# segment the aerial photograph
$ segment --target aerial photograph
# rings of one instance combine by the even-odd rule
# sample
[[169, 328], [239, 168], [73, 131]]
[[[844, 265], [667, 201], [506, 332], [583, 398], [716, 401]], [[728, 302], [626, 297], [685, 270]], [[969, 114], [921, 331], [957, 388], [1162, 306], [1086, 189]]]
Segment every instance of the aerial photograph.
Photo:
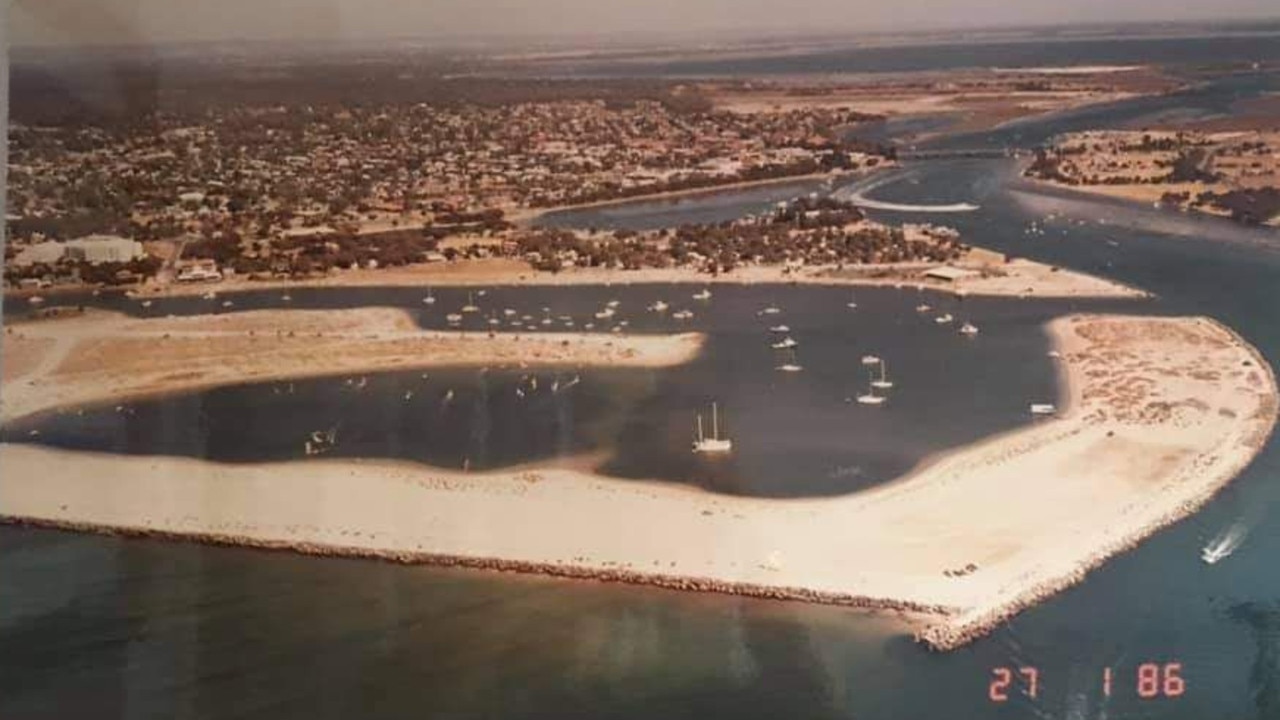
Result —
[[1025, 0], [795, 0], [7, 0], [0, 13], [7, 147], [2, 149], [3, 319], [0, 353], [0, 718], [902, 719], [931, 718], [1280, 719], [1280, 387], [1280, 7], [1271, 0]]

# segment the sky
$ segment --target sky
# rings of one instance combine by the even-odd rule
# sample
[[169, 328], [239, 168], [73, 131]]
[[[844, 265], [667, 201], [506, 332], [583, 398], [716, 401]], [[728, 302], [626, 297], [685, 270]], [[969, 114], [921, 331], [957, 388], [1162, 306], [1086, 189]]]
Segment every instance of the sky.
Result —
[[390, 38], [425, 39], [506, 36], [529, 38], [567, 38], [668, 36], [693, 39], [762, 33], [892, 31], [1025, 25], [1194, 20], [1239, 20], [1280, 17], [1278, 0], [938, 0], [0, 0], [10, 2], [9, 42], [15, 45], [121, 45], [245, 40], [306, 40], [360, 42]]

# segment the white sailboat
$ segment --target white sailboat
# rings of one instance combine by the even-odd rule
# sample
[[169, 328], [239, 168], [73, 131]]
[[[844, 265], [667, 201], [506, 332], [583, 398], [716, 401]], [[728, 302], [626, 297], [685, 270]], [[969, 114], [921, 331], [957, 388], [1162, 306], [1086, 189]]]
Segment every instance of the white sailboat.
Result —
[[864, 355], [861, 359], [861, 364], [865, 366], [869, 366], [878, 365], [881, 361], [880, 357], [873, 355]]
[[649, 306], [648, 310], [655, 312], [661, 313], [666, 311], [669, 307], [667, 303], [661, 300], [657, 300]]
[[776, 370], [783, 372], [793, 373], [803, 370], [802, 366], [798, 364], [794, 350], [788, 349], [787, 352], [788, 360], [782, 364], [777, 366]]
[[595, 317], [598, 319], [607, 319], [613, 317], [616, 311], [611, 307], [607, 307], [595, 313]]
[[326, 431], [313, 431], [308, 439], [304, 442], [304, 448], [305, 454], [309, 456], [322, 454], [326, 452], [336, 445], [336, 437], [337, 427], [335, 426]]
[[435, 303], [436, 299], [433, 294], [432, 289], [428, 288], [426, 296], [424, 297], [422, 301], [424, 304], [431, 305]]
[[775, 305], [771, 305], [762, 309], [760, 312], [761, 315], [776, 315], [782, 312], [781, 308], [780, 308]]
[[1052, 415], [1056, 413], [1056, 405], [1049, 403], [1034, 403], [1030, 405], [1030, 411], [1032, 415], [1043, 416]]
[[474, 295], [470, 291], [468, 294], [468, 303], [461, 308], [462, 313], [474, 313], [479, 311], [479, 307], [474, 302]]
[[693, 317], [693, 312], [686, 309], [678, 311], [672, 314], [672, 318], [679, 320], [687, 320]]
[[977, 335], [979, 332], [979, 328], [970, 322], [965, 322], [961, 327], [958, 332], [963, 335], [971, 337]]
[[917, 286], [918, 296], [920, 300], [919, 304], [915, 308], [918, 313], [926, 313], [928, 312], [933, 308], [927, 303], [923, 301], [923, 286]]
[[856, 299], [856, 294], [851, 290], [851, 296], [849, 302], [846, 303], [846, 306], [850, 309], [856, 309], [858, 305]]
[[705, 288], [699, 292], [692, 295], [692, 298], [696, 300], [709, 300], [712, 295], [711, 291], [707, 288]]
[[869, 386], [866, 393], [858, 395], [856, 399], [859, 404], [870, 405], [882, 405], [886, 399], [886, 396], [877, 395], [875, 391], [875, 382], [871, 381], [869, 375]]
[[458, 313], [451, 313], [446, 315], [446, 320], [449, 324], [453, 325], [460, 324], [463, 319], [462, 315]]
[[784, 350], [794, 348], [800, 344], [789, 335], [782, 340], [771, 344], [774, 349]]
[[872, 381], [871, 386], [877, 389], [889, 389], [893, 387], [894, 383], [887, 378], [886, 365], [882, 358], [879, 363], [880, 372], [879, 374], [879, 378]]
[[941, 325], [944, 324], [949, 324], [953, 322], [954, 318], [949, 312], [945, 314], [941, 315], [934, 318], [934, 322]]
[[776, 333], [786, 333], [790, 331], [790, 327], [784, 324], [774, 326], [770, 327], [770, 331]]
[[712, 430], [710, 438], [704, 435], [703, 420], [701, 413], [697, 415], [696, 427], [697, 431], [692, 450], [696, 453], [721, 454], [732, 451], [732, 441], [726, 437], [720, 437], [718, 421], [718, 405], [713, 401], [712, 406]]

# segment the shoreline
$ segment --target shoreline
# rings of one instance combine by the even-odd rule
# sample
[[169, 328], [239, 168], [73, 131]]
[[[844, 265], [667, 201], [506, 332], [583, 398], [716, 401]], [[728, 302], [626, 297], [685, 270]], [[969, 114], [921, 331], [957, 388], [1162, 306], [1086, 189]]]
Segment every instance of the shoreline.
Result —
[[429, 330], [419, 329], [405, 309], [368, 307], [345, 310], [255, 310], [219, 315], [197, 315], [141, 319], [113, 313], [56, 319], [13, 326], [3, 339], [6, 359], [0, 402], [0, 421], [10, 421], [61, 408], [119, 399], [137, 399], [220, 386], [462, 365], [661, 367], [686, 363], [701, 351], [706, 337], [700, 333], [634, 334], [540, 331], [531, 333]]
[[[41, 478], [0, 484], [4, 522], [273, 548], [647, 584], [665, 587], [913, 612], [917, 638], [936, 650], [952, 649], [980, 637], [1022, 610], [1084, 579], [1089, 570], [1196, 511], [1249, 464], [1276, 424], [1276, 381], [1269, 365], [1243, 338], [1211, 319], [1068, 315], [1047, 327], [1069, 384], [1058, 391], [1069, 399], [1059, 416], [952, 450], [889, 484], [837, 498], [774, 500], [732, 497], [656, 482], [623, 482], [585, 471], [554, 467], [471, 474], [400, 462], [319, 461], [230, 465], [185, 458], [104, 455], [19, 444], [0, 445], [0, 454], [15, 477]], [[1135, 404], [1132, 387], [1143, 371], [1152, 373], [1154, 386]], [[1123, 371], [1117, 356], [1146, 369]], [[864, 549], [850, 565], [848, 547]], [[1231, 376], [1206, 378], [1210, 368]]]
[[753, 180], [742, 180], [702, 187], [667, 191], [541, 208], [522, 208], [504, 217], [518, 226], [527, 226], [546, 216], [564, 212], [602, 208], [620, 205], [658, 202], [753, 188], [830, 179], [834, 182], [871, 174], [878, 171], [896, 167], [894, 161], [886, 161], [872, 168], [842, 171], [827, 171]]
[[353, 545], [347, 546], [268, 540], [222, 533], [188, 533], [149, 528], [125, 527], [14, 516], [0, 513], [0, 526], [28, 527], [111, 536], [245, 548], [262, 551], [293, 553], [323, 557], [339, 557], [382, 561], [402, 564], [526, 574], [586, 581], [626, 583], [687, 592], [702, 592], [770, 600], [805, 602], [871, 610], [883, 610], [922, 616], [944, 615], [950, 608], [896, 600], [827, 592], [799, 587], [773, 586], [678, 575], [672, 575], [556, 563], [545, 563], [466, 555], [455, 555], [416, 551], [374, 549]]
[[[946, 293], [990, 297], [1087, 298], [1151, 298], [1150, 292], [1115, 281], [1018, 257], [1000, 265], [980, 266], [974, 269], [993, 273], [988, 277], [977, 277], [948, 282], [923, 278], [923, 271], [949, 263], [911, 263], [844, 266], [809, 266], [787, 273], [782, 266], [750, 266], [714, 276], [690, 268], [649, 268], [637, 270], [575, 268], [553, 273], [535, 271], [522, 263], [505, 260], [475, 260], [449, 265], [434, 264], [410, 266], [402, 270], [356, 270], [325, 277], [302, 280], [230, 281], [214, 284], [172, 285], [164, 289], [150, 288], [139, 294], [140, 298], [184, 297], [212, 292], [219, 296], [272, 290], [357, 288], [526, 287], [557, 287], [659, 284], [716, 286], [725, 285], [792, 284], [841, 287], [883, 287], [922, 288]], [[39, 294], [54, 296], [88, 290], [80, 286], [36, 291], [6, 291], [5, 298], [13, 301]], [[965, 262], [954, 263], [965, 268]]]

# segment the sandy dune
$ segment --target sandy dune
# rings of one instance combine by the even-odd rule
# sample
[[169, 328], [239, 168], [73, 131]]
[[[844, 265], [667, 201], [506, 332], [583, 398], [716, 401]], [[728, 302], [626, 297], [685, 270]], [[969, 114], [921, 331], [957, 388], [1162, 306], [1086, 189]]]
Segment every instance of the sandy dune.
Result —
[[1248, 344], [1209, 319], [1074, 316], [1051, 323], [1064, 383], [1059, 416], [953, 452], [889, 485], [839, 498], [775, 500], [729, 497], [657, 483], [620, 482], [594, 475], [586, 468], [531, 468], [492, 474], [453, 473], [411, 464], [331, 461], [233, 467], [188, 459], [104, 456], [17, 445], [0, 446], [6, 480], [0, 484], [0, 507], [7, 518], [70, 527], [120, 530], [255, 545], [645, 582], [677, 587], [917, 610], [922, 638], [938, 649], [959, 646], [1040, 599], [1082, 579], [1088, 569], [1194, 511], [1244, 468], [1264, 442], [1276, 420], [1276, 385], [1268, 366]]
[[7, 420], [56, 407], [81, 404], [119, 397], [148, 395], [247, 382], [461, 364], [542, 364], [658, 367], [686, 362], [701, 350], [703, 336], [696, 333], [645, 336], [543, 332], [520, 334], [420, 330], [405, 311], [386, 307], [343, 310], [272, 310], [140, 320], [98, 311], [82, 317], [28, 323], [7, 328], [3, 347], [6, 358], [3, 390], [0, 394], [0, 418]]

